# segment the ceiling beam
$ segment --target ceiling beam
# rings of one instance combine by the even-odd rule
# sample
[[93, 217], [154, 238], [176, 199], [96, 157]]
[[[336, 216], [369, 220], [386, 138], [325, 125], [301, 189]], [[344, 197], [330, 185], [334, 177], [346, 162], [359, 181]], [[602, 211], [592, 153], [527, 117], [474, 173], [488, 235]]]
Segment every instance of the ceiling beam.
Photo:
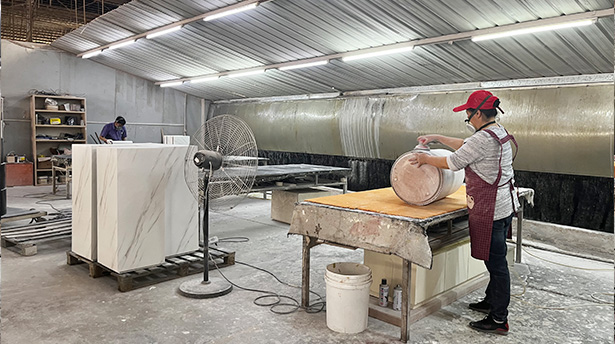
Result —
[[600, 74], [591, 74], [572, 76], [565, 76], [509, 80], [476, 82], [406, 87], [352, 91], [329, 93], [321, 93], [285, 96], [265, 97], [221, 100], [211, 102], [214, 104], [223, 104], [253, 102], [271, 102], [335, 98], [340, 97], [369, 96], [386, 96], [416, 94], [427, 93], [431, 94], [436, 93], [446, 93], [472, 91], [479, 89], [521, 89], [567, 87], [591, 85], [612, 85], [615, 79], [613, 73], [602, 73]]
[[247, 73], [260, 70], [276, 69], [326, 60], [342, 58], [359, 54], [376, 52], [437, 44], [451, 44], [456, 41], [468, 40], [475, 36], [497, 33], [514, 30], [531, 28], [540, 26], [558, 24], [588, 19], [595, 19], [615, 15], [614, 7], [603, 10], [586, 12], [543, 19], [506, 25], [490, 28], [481, 29], [434, 37], [415, 40], [381, 46], [377, 47], [320, 56], [306, 59], [266, 65], [262, 65], [239, 70], [225, 71], [216, 73], [175, 79], [155, 82], [156, 86], [169, 83], [176, 85], [196, 79], [205, 78], [217, 78], [238, 73]]

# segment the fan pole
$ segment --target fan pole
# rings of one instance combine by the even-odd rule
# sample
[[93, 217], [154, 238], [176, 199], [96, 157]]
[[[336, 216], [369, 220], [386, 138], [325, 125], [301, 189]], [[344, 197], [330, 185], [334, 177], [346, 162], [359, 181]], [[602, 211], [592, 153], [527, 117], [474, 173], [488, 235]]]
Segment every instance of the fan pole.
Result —
[[[209, 281], [209, 265], [208, 261], [209, 257], [209, 201], [209, 196], [208, 194], [204, 196], [202, 207], [203, 211], [202, 227], [203, 235], [203, 262], [204, 266], [203, 277], [203, 281], [205, 282]], [[204, 178], [204, 189], [208, 191], [208, 178]]]
[[205, 176], [204, 182], [203, 211], [203, 219], [202, 223], [203, 231], [203, 263], [204, 267], [203, 280], [198, 279], [185, 282], [180, 285], [179, 289], [179, 293], [184, 296], [192, 298], [204, 299], [205, 298], [212, 298], [228, 294], [232, 289], [232, 285], [222, 278], [212, 277], [210, 280], [209, 273], [209, 251], [208, 247], [209, 243], [209, 197], [208, 190], [209, 178]]

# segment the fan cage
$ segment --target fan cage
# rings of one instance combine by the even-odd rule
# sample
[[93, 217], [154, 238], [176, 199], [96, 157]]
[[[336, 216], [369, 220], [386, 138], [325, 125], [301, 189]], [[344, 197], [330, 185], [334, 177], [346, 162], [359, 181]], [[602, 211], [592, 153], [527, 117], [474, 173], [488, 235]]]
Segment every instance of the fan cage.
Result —
[[[209, 120], [191, 136], [190, 145], [184, 161], [184, 170], [187, 184], [194, 197], [202, 203], [207, 192], [209, 196], [209, 205], [212, 210], [218, 210], [231, 209], [246, 197], [252, 187], [258, 164], [258, 153], [255, 139], [248, 125], [238, 117], [230, 115], [220, 115]], [[208, 168], [198, 169], [194, 163], [193, 158], [195, 153], [201, 150], [218, 151], [223, 157], [223, 162], [220, 169], [212, 171]], [[205, 188], [205, 179], [209, 180]]]

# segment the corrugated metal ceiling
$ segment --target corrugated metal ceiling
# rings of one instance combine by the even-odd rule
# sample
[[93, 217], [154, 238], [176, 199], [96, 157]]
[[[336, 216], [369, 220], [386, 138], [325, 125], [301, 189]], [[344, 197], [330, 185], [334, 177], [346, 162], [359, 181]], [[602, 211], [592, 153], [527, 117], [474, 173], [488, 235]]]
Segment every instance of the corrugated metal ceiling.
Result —
[[[91, 59], [108, 66], [157, 82], [304, 59], [411, 40], [434, 37], [557, 16], [613, 8], [613, 0], [549, 0], [539, 1], [517, 0], [418, 0], [414, 1], [372, 0], [273, 0], [262, 4], [253, 10], [208, 22], [198, 21], [186, 25], [182, 30], [150, 40], [142, 39], [130, 46], [103, 53]], [[613, 73], [613, 36], [615, 24], [612, 17], [603, 17], [591, 26], [482, 42], [466, 40], [417, 47], [409, 53], [349, 62], [332, 60], [328, 65], [290, 71], [271, 70], [259, 75], [240, 78], [223, 78], [209, 83], [181, 85], [178, 89], [190, 94], [212, 100], [277, 96], [470, 82], [602, 73]], [[141, 0], [131, 2], [56, 40], [53, 46], [76, 54], [171, 23], [236, 3], [238, 1], [156, 0]]]

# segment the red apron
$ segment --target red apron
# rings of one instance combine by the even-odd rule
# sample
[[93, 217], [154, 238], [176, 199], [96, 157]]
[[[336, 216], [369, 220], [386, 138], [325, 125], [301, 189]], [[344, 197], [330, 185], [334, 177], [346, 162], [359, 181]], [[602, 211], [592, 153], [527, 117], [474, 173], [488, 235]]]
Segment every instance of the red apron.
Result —
[[[513, 136], [506, 131], [507, 135], [503, 139], [499, 139], [497, 135], [492, 131], [488, 129], [482, 129], [491, 135], [500, 145], [501, 150], [498, 165], [498, 174], [494, 183], [490, 184], [486, 182], [480, 177], [468, 166], [465, 169], [466, 194], [469, 216], [469, 226], [471, 242], [471, 256], [480, 260], [488, 261], [490, 252], [491, 236], [494, 219], [495, 204], [498, 187], [508, 184], [510, 185], [511, 197], [514, 212], [516, 212], [513, 195], [514, 186], [513, 188], [512, 178], [502, 184], [499, 184], [502, 173], [501, 162], [503, 151], [503, 144], [511, 140], [518, 151], [518, 146]], [[512, 228], [509, 228], [507, 238], [512, 238]], [[516, 152], [513, 161], [516, 156]]]

